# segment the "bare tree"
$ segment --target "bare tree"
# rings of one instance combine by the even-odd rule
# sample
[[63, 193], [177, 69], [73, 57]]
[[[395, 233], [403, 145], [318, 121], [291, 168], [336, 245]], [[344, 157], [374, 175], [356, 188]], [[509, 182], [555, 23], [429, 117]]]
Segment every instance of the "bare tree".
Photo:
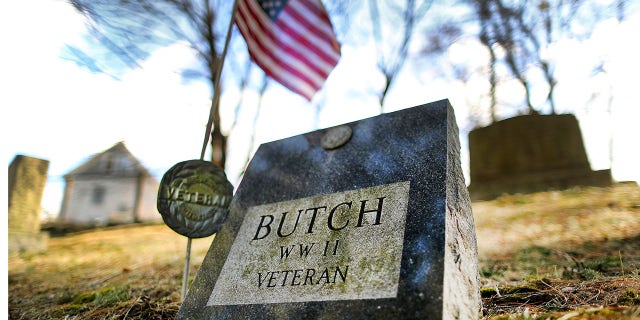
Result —
[[[214, 76], [220, 67], [220, 54], [218, 49], [219, 33], [216, 28], [218, 10], [227, 9], [231, 13], [231, 8], [225, 8], [221, 3], [214, 3], [210, 0], [139, 0], [135, 1], [121, 0], [68, 0], [76, 9], [86, 17], [92, 38], [87, 41], [94, 41], [96, 45], [92, 47], [92, 52], [88, 53], [78, 47], [68, 46], [68, 51], [76, 62], [94, 71], [115, 74], [120, 70], [139, 67], [139, 61], [144, 60], [157, 48], [181, 41], [189, 44], [201, 59], [202, 65], [200, 69], [184, 70], [183, 76], [190, 78], [203, 77], [207, 79], [212, 89], [221, 84], [215, 82]], [[212, 101], [213, 110], [212, 115], [213, 126], [211, 134], [212, 161], [223, 168], [226, 160], [226, 144], [227, 138], [222, 132], [220, 114], [217, 101]], [[112, 73], [103, 66], [107, 64], [120, 68]], [[104, 49], [99, 56], [94, 53], [96, 49]]]
[[[524, 99], [529, 113], [538, 113], [542, 106], [534, 106], [532, 99], [532, 91], [533, 81], [530, 75], [532, 70], [538, 70], [542, 75], [547, 87], [547, 92], [544, 103], [549, 105], [550, 113], [554, 114], [558, 111], [555, 99], [555, 90], [558, 83], [556, 72], [557, 60], [549, 52], [550, 47], [562, 40], [574, 38], [586, 38], [590, 36], [596, 23], [608, 15], [609, 7], [606, 3], [594, 4], [584, 0], [565, 1], [557, 0], [542, 0], [534, 4], [526, 1], [480, 0], [471, 1], [480, 26], [479, 39], [486, 46], [490, 53], [490, 70], [495, 71], [495, 63], [503, 63], [522, 86], [525, 92]], [[504, 50], [504, 56], [500, 62], [494, 52], [494, 47], [499, 47]], [[492, 71], [490, 83], [493, 91], [497, 85], [495, 75]], [[619, 16], [621, 4], [625, 1], [617, 0], [617, 11]], [[495, 108], [495, 99], [491, 104]]]
[[498, 81], [496, 68], [497, 66], [497, 55], [495, 51], [494, 44], [490, 37], [489, 37], [486, 25], [482, 24], [479, 38], [481, 43], [486, 47], [489, 53], [490, 59], [488, 66], [489, 72], [489, 80], [490, 90], [489, 94], [490, 98], [490, 118], [492, 123], [497, 121], [496, 115], [497, 113], [497, 89]]
[[[480, 40], [488, 49], [493, 60], [496, 58], [494, 46], [498, 45], [503, 48], [505, 52], [503, 61], [510, 71], [522, 86], [525, 92], [525, 101], [529, 113], [538, 113], [533, 106], [531, 98], [531, 85], [526, 75], [529, 59], [531, 56], [527, 46], [522, 43], [518, 27], [518, 23], [522, 13], [519, 8], [513, 9], [504, 5], [501, 0], [480, 0], [474, 2], [477, 16], [481, 27], [479, 36]], [[497, 61], [490, 61], [490, 68], [491, 72], [490, 77], [491, 90], [495, 91], [491, 97], [495, 99], [495, 93], [497, 83], [495, 71]], [[492, 103], [492, 107], [495, 108], [495, 100]], [[492, 119], [495, 119], [495, 115], [492, 115]], [[492, 114], [496, 113], [492, 110]]]
[[[492, 122], [497, 120], [498, 100], [498, 92], [505, 75], [500, 75], [499, 70], [507, 70], [510, 77], [518, 82], [523, 89], [523, 102], [528, 113], [533, 114], [541, 112], [546, 105], [550, 113], [555, 114], [558, 109], [555, 97], [558, 80], [556, 68], [559, 61], [552, 49], [554, 45], [568, 39], [576, 39], [580, 40], [589, 38], [598, 22], [611, 17], [624, 18], [627, 0], [613, 0], [598, 2], [582, 0], [565, 1], [559, 0], [541, 0], [534, 3], [522, 0], [511, 1], [503, 0], [463, 0], [452, 4], [470, 9], [471, 16], [459, 15], [436, 23], [427, 34], [427, 41], [423, 53], [444, 55], [452, 44], [458, 40], [473, 36], [485, 47], [488, 53], [487, 68], [484, 69], [489, 83], [489, 111]], [[546, 91], [543, 103], [537, 103], [533, 96], [534, 85], [538, 92], [543, 87]], [[465, 10], [454, 10], [457, 14]], [[448, 68], [459, 69], [459, 65]]]
[[259, 119], [263, 104], [263, 99], [267, 89], [269, 82], [266, 74], [262, 73], [261, 79], [261, 83], [258, 90], [259, 94], [256, 109], [252, 123], [254, 130], [251, 135], [249, 146], [244, 163], [243, 170], [239, 174], [238, 179], [243, 175], [251, 160], [252, 153], [256, 145], [256, 134], [255, 129], [257, 125]]
[[[394, 22], [385, 26], [395, 28], [392, 34], [384, 34], [382, 28], [384, 23], [382, 19], [378, 5], [378, 0], [369, 0], [369, 7], [372, 26], [372, 33], [376, 47], [377, 57], [377, 67], [384, 76], [385, 82], [382, 90], [379, 95], [380, 111], [382, 113], [387, 95], [393, 83], [404, 64], [409, 52], [409, 48], [416, 26], [424, 16], [433, 3], [433, 0], [418, 1], [414, 0], [405, 0], [404, 6], [399, 6], [396, 1], [383, 1], [385, 8], [384, 12], [392, 16], [391, 18]], [[400, 36], [396, 37], [397, 32], [395, 31], [398, 26], [401, 26]]]

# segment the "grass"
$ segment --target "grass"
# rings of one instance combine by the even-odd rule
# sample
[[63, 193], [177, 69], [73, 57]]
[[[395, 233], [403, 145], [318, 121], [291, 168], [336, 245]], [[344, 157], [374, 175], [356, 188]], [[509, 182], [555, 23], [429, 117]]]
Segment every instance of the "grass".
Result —
[[[490, 201], [476, 202], [473, 206], [479, 249], [479, 263], [482, 287], [483, 319], [640, 319], [640, 188], [634, 184], [621, 184], [611, 188], [578, 188], [562, 191], [506, 196]], [[9, 256], [9, 319], [173, 319], [179, 308], [186, 239], [163, 225], [134, 225], [73, 233], [50, 239], [48, 252], [40, 254], [16, 254]], [[192, 241], [191, 281], [211, 242], [211, 237]]]
[[562, 191], [544, 192], [527, 195], [506, 195], [492, 201], [476, 202], [473, 206], [479, 249], [479, 263], [482, 285], [483, 319], [640, 319], [640, 301], [637, 297], [640, 292], [640, 188], [634, 184], [620, 184], [610, 188], [578, 188]]
[[[50, 239], [48, 251], [42, 254], [22, 254], [9, 256], [9, 314], [12, 319], [174, 319], [180, 305], [180, 294], [184, 264], [184, 255], [187, 240], [164, 225], [135, 225], [131, 226], [82, 232]], [[192, 279], [213, 238], [193, 239], [190, 279]]]

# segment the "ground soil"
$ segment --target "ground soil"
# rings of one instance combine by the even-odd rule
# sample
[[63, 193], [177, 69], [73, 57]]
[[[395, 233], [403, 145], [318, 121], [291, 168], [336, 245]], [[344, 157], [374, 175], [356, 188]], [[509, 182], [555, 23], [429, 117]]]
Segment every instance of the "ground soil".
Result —
[[[479, 250], [479, 260], [483, 307], [481, 318], [487, 319], [640, 319], [640, 189], [634, 182], [607, 188], [580, 188], [523, 195], [506, 195], [494, 200], [473, 203]], [[50, 239], [48, 251], [40, 254], [14, 254], [9, 256], [9, 319], [173, 319], [179, 308], [186, 239], [163, 225], [134, 225], [58, 234]], [[192, 280], [212, 240], [207, 238], [193, 240], [190, 280]]]

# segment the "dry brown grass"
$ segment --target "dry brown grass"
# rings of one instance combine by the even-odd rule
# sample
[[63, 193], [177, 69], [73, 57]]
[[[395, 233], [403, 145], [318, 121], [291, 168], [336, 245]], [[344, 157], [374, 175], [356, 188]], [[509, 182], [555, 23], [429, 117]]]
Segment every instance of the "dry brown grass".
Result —
[[[41, 254], [29, 254], [13, 255], [9, 257], [9, 308], [11, 319], [56, 319], [60, 318], [83, 319], [173, 319], [179, 307], [184, 257], [187, 240], [163, 225], [149, 225], [114, 228], [84, 232], [50, 239], [48, 252]], [[204, 256], [213, 237], [194, 240], [192, 245], [191, 278]]]
[[544, 192], [528, 195], [514, 195], [504, 196], [492, 201], [476, 202], [473, 206], [478, 239], [484, 313], [485, 319], [640, 319], [640, 188], [635, 184], [620, 184], [610, 188], [576, 188], [564, 191]]
[[[558, 192], [546, 192], [529, 195], [504, 196], [496, 200], [473, 203], [477, 227], [484, 311], [484, 319], [640, 319], [640, 188], [636, 185], [626, 184], [610, 188], [579, 188]], [[67, 235], [50, 239], [48, 252], [41, 254], [22, 254], [9, 256], [9, 311], [11, 319], [173, 319], [180, 305], [180, 294], [186, 239], [162, 224], [104, 229]], [[211, 242], [210, 238], [193, 240], [191, 278], [193, 277]]]

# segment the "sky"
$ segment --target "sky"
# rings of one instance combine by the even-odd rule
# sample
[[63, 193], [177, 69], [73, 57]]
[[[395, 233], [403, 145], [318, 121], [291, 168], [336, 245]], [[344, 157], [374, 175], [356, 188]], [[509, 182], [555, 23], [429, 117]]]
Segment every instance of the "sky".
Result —
[[[78, 43], [84, 30], [84, 21], [66, 2], [53, 0], [3, 2], [0, 6], [0, 37], [3, 49], [0, 53], [0, 97], [2, 141], [0, 155], [7, 167], [18, 153], [50, 161], [42, 208], [54, 217], [59, 211], [64, 187], [63, 176], [94, 155], [123, 140], [129, 149], [158, 180], [174, 163], [199, 157], [210, 105], [210, 90], [206, 84], [198, 81], [184, 82], [179, 71], [194, 64], [195, 55], [184, 43], [178, 43], [156, 51], [136, 69], [130, 70], [117, 79], [104, 74], [92, 73], [61, 57], [61, 50], [65, 43]], [[612, 174], [616, 181], [640, 181], [640, 151], [638, 147], [640, 108], [636, 97], [640, 50], [634, 40], [640, 27], [640, 15], [636, 13], [622, 24], [606, 20], [598, 26], [591, 40], [586, 42], [563, 42], [550, 49], [551, 53], [564, 57], [558, 68], [560, 80], [557, 99], [560, 112], [574, 112], [579, 119], [588, 156], [593, 170], [610, 168], [609, 137], [614, 136]], [[375, 59], [371, 46], [356, 47], [342, 46], [342, 59], [319, 94], [326, 104], [316, 121], [314, 105], [272, 82], [263, 100], [264, 105], [255, 127], [255, 148], [258, 144], [377, 115], [379, 111], [375, 97], [355, 91], [349, 83], [372, 83], [374, 87], [382, 83], [382, 78], [375, 70]], [[461, 132], [463, 170], [468, 180], [468, 147], [465, 139], [471, 125], [468, 116], [472, 101], [482, 89], [481, 80], [472, 78], [468, 84], [446, 81], [429, 72], [415, 74], [405, 69], [389, 95], [385, 113], [447, 98], [454, 107]], [[236, 187], [249, 153], [257, 93], [248, 91], [235, 128], [229, 139], [228, 178]], [[222, 95], [223, 131], [231, 127], [238, 92], [231, 88]], [[607, 74], [584, 82], [590, 72], [577, 63], [583, 59], [605, 57]], [[482, 54], [468, 55], [474, 44], [462, 41], [448, 52], [451, 61], [475, 59], [482, 64]], [[613, 93], [613, 113], [607, 113], [605, 94], [588, 104], [590, 88]], [[521, 90], [513, 84], [513, 93]]]

